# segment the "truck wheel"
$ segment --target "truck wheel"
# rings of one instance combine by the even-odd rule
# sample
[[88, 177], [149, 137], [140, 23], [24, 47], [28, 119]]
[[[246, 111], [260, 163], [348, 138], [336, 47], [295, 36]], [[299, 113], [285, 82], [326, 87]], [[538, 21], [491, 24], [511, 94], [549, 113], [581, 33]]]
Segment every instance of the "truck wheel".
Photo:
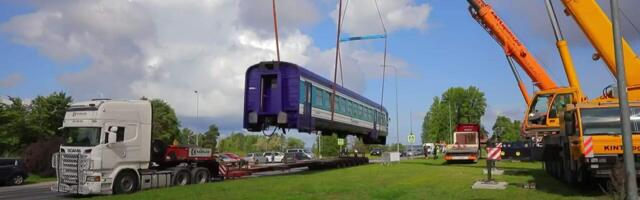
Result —
[[200, 167], [196, 168], [194, 168], [191, 172], [191, 177], [192, 183], [197, 184], [205, 183], [209, 181], [210, 177], [210, 173], [208, 169]]
[[113, 187], [114, 187], [113, 190], [115, 194], [126, 194], [136, 192], [138, 188], [138, 179], [136, 174], [130, 171], [124, 171], [120, 173], [119, 173], [115, 180]]
[[191, 183], [191, 175], [190, 171], [185, 168], [179, 167], [181, 168], [176, 168], [174, 169], [173, 178], [173, 185], [187, 185]]

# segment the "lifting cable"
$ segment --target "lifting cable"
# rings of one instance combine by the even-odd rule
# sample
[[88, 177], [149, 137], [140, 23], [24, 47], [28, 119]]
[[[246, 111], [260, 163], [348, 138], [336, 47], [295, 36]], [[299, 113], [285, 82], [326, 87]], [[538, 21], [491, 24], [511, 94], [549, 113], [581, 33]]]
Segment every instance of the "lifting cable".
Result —
[[332, 87], [331, 106], [331, 119], [332, 123], [334, 121], [335, 109], [336, 89], [337, 79], [338, 66], [339, 54], [340, 34], [341, 30], [342, 14], [342, 0], [339, 0], [338, 17], [337, 21], [338, 21], [337, 29], [336, 44], [335, 62], [334, 65], [334, 74]]
[[[342, 60], [341, 51], [338, 51], [338, 54], [340, 73], [341, 86], [344, 87], [344, 83], [343, 72]], [[348, 7], [349, 3], [349, 0], [347, 0], [345, 4], [344, 14], [340, 20], [341, 27], [344, 23], [344, 20], [346, 17]]]
[[[279, 40], [278, 35], [278, 26], [277, 22], [276, 5], [275, 0], [272, 0], [272, 10], [274, 27], [276, 47], [276, 52], [278, 64], [280, 61]], [[274, 135], [277, 131], [278, 129], [277, 125], [271, 133], [269, 133], [265, 132], [265, 129], [270, 125], [264, 124], [263, 123], [264, 128], [263, 126], [262, 132], [264, 136], [270, 137]], [[283, 128], [282, 127], [283, 133], [283, 134], [286, 133], [285, 129]]]
[[[631, 25], [635, 31], [638, 35], [639, 37], [640, 35], [640, 30], [626, 14], [622, 9], [621, 7], [619, 10], [622, 15]], [[628, 40], [629, 44], [630, 47], [631, 45], [631, 40]]]
[[[383, 109], [384, 92], [385, 80], [386, 70], [387, 64], [386, 66], [387, 48], [387, 31], [385, 26], [384, 21], [379, 8], [377, 0], [374, 0], [374, 1], [376, 8], [384, 34], [384, 45], [383, 64], [382, 83], [381, 87], [380, 106], [380, 111], [384, 110]], [[377, 116], [379, 112], [376, 112], [376, 119], [380, 118]], [[397, 69], [396, 72], [397, 74]]]
[[280, 62], [280, 57], [279, 44], [278, 31], [277, 16], [276, 11], [276, 7], [275, 0], [272, 0], [272, 8], [274, 27], [275, 35], [276, 49], [277, 57], [277, 61]]

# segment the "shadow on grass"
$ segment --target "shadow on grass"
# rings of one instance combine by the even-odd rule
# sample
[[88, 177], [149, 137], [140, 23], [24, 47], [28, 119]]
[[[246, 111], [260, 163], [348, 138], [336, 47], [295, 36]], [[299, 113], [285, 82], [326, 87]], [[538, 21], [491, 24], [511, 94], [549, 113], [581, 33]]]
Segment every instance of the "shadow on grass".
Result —
[[549, 193], [559, 194], [565, 196], [577, 196], [592, 197], [605, 196], [598, 187], [598, 186], [594, 184], [587, 186], [581, 187], [577, 184], [573, 185], [570, 185], [555, 178], [546, 173], [546, 171], [542, 169], [528, 169], [530, 174], [532, 175], [536, 184], [536, 189], [542, 191]]
[[[582, 187], [578, 185], [571, 185], [554, 178], [548, 174], [546, 172], [542, 167], [536, 169], [532, 168], [512, 166], [499, 166], [500, 169], [504, 170], [504, 176], [530, 176], [533, 178], [528, 182], [534, 182], [536, 186], [535, 190], [553, 194], [556, 194], [568, 197], [605, 197], [605, 194], [601, 192], [597, 184]], [[401, 164], [408, 164], [423, 165], [441, 167], [446, 167], [450, 166], [470, 168], [485, 169], [484, 161], [480, 161], [480, 163], [449, 163], [438, 160], [425, 162], [404, 162]], [[509, 185], [524, 189], [524, 183], [510, 183]]]

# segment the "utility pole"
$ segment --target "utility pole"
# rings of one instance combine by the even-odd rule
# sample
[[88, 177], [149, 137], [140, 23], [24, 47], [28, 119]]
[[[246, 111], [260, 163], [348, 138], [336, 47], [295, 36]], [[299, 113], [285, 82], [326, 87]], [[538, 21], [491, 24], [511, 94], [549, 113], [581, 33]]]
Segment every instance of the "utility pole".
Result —
[[627, 95], [626, 78], [624, 63], [624, 59], [622, 51], [622, 39], [619, 22], [619, 0], [610, 0], [611, 8], [611, 14], [613, 30], [613, 34], [615, 55], [617, 76], [617, 86], [619, 97], [619, 103], [621, 123], [621, 130], [623, 142], [623, 156], [625, 175], [625, 182], [626, 199], [638, 199], [636, 177], [635, 162], [633, 153], [630, 120], [630, 112], [628, 99]]
[[[199, 94], [197, 90], [194, 91], [194, 92], [196, 96], [196, 126], [199, 120]], [[193, 135], [196, 136], [196, 145], [199, 145], [199, 139], [198, 135]], [[198, 134], [195, 132], [194, 132], [194, 134]], [[197, 130], [193, 130], [195, 131]]]
[[450, 143], [454, 142], [453, 141], [453, 137], [452, 126], [452, 117], [451, 102], [448, 102], [449, 116], [449, 130], [450, 140], [451, 138]]

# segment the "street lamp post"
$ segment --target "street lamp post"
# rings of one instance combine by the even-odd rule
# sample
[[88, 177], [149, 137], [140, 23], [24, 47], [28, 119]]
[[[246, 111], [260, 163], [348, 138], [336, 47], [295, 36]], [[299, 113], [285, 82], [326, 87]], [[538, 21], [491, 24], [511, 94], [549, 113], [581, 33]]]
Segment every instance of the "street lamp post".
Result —
[[[196, 125], [199, 119], [199, 94], [197, 90], [194, 91], [194, 92], [196, 96]], [[196, 145], [199, 145], [199, 139], [198, 135], [194, 135], [196, 136]]]
[[627, 95], [626, 76], [624, 65], [624, 55], [622, 51], [622, 35], [620, 30], [619, 17], [620, 13], [619, 2], [618, 0], [610, 0], [613, 35], [616, 67], [617, 73], [617, 84], [621, 123], [621, 132], [623, 145], [623, 156], [625, 176], [624, 183], [625, 185], [626, 199], [638, 199], [635, 164], [634, 160], [632, 136], [629, 104]]

